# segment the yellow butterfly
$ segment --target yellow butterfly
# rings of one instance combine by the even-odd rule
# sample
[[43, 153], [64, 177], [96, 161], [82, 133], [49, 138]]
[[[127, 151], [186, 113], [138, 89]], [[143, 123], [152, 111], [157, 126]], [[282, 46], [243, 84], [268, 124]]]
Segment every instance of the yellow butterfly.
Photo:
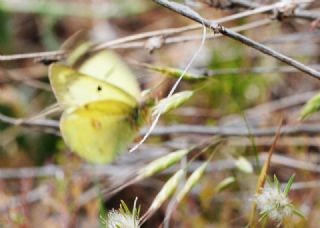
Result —
[[98, 53], [87, 59], [81, 63], [77, 70], [65, 65], [59, 64], [52, 64], [49, 69], [49, 79], [55, 95], [58, 102], [64, 111], [60, 120], [60, 130], [64, 140], [71, 150], [90, 162], [102, 164], [112, 162], [118, 155], [126, 150], [128, 146], [135, 138], [139, 128], [141, 127], [148, 112], [146, 107], [140, 103], [141, 99], [141, 92], [136, 78], [128, 68], [115, 53], [106, 50]]

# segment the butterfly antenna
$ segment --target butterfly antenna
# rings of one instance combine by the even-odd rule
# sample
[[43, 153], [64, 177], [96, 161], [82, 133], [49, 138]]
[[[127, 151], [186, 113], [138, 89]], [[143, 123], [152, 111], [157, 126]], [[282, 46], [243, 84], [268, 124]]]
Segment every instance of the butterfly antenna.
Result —
[[[170, 98], [173, 94], [177, 88], [179, 84], [191, 66], [192, 64], [200, 53], [205, 43], [207, 30], [202, 17], [197, 13], [189, 8], [187, 9], [193, 14], [201, 19], [203, 29], [202, 38], [200, 45], [196, 52], [195, 52], [182, 73], [171, 89], [168, 95], [167, 94], [167, 98]], [[159, 112], [157, 114], [152, 123], [152, 124], [147, 132], [144, 136], [134, 147], [129, 150], [129, 152], [132, 152], [138, 149], [147, 139], [155, 128], [160, 118], [161, 114], [165, 109], [167, 104], [163, 104], [165, 105], [160, 106]]]

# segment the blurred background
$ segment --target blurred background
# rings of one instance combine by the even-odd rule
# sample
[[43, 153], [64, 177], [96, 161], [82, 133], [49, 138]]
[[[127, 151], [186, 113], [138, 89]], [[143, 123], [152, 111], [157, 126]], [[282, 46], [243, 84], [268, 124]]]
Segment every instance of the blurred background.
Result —
[[[238, 42], [208, 31], [205, 45], [189, 71], [196, 75], [206, 76], [204, 81], [183, 81], [177, 90], [196, 90], [195, 95], [183, 106], [161, 117], [159, 127], [166, 131], [166, 126], [172, 127], [165, 134], [152, 136], [139, 150], [132, 154], [126, 154], [117, 163], [106, 166], [96, 166], [89, 164], [70, 152], [59, 135], [58, 129], [40, 126], [18, 126], [18, 119], [34, 116], [56, 102], [47, 78], [48, 68], [37, 57], [0, 61], [0, 165], [0, 227], [103, 227], [103, 219], [109, 209], [118, 208], [121, 198], [131, 209], [136, 196], [143, 214], [167, 179], [173, 174], [175, 168], [126, 188], [111, 197], [106, 197], [99, 191], [122, 182], [130, 173], [154, 159], [177, 149], [186, 148], [210, 141], [215, 133], [200, 134], [175, 132], [175, 126], [192, 125], [205, 129], [216, 129], [218, 135], [227, 127], [232, 133], [224, 135], [229, 141], [220, 148], [203, 178], [172, 214], [170, 223], [172, 227], [242, 227], [246, 225], [258, 174], [258, 163], [264, 159], [281, 118], [289, 129], [297, 129], [301, 124], [298, 119], [300, 108], [319, 91], [320, 82], [313, 78]], [[0, 0], [0, 56], [59, 50], [69, 37], [80, 31], [82, 38], [113, 48], [134, 71], [143, 89], [157, 87], [156, 94], [159, 99], [166, 96], [176, 79], [147, 69], [136, 62], [183, 70], [200, 45], [202, 29], [190, 30], [183, 33], [166, 34], [166, 30], [194, 24], [195, 23], [148, 0], [71, 0], [67, 1], [49, 0]], [[314, 1], [309, 4], [301, 4], [293, 8], [302, 13], [295, 15], [288, 9], [278, 8], [223, 22], [227, 28], [234, 28], [252, 39], [316, 69], [320, 70], [319, 1]], [[276, 147], [270, 174], [276, 174], [281, 181], [286, 182], [292, 174], [296, 174], [297, 187], [290, 194], [292, 201], [306, 216], [306, 222], [294, 217], [291, 222], [298, 227], [317, 227], [320, 215], [319, 200], [319, 151], [320, 139], [316, 131], [309, 128], [318, 126], [320, 116], [316, 114], [306, 121], [303, 130], [281, 137]], [[221, 19], [263, 5], [272, 5], [275, 1], [264, 0], [243, 2], [228, 0], [188, 0], [179, 2], [187, 5], [207, 19]], [[164, 35], [150, 36], [144, 39], [134, 40], [112, 45], [112, 41], [135, 34], [141, 34], [160, 29]], [[144, 227], [156, 227], [161, 224], [166, 212], [166, 204], [145, 223]], [[232, 181], [223, 189], [216, 189], [220, 182], [231, 177]], [[199, 166], [206, 156], [200, 156], [193, 164], [194, 168]], [[236, 162], [244, 158], [247, 170]], [[238, 132], [247, 132], [253, 131], [240, 137]], [[264, 129], [266, 134], [255, 133]]]

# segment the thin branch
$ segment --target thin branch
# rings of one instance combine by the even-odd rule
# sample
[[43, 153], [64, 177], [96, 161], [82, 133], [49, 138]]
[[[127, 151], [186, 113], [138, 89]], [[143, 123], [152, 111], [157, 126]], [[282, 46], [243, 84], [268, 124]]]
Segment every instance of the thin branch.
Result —
[[[257, 137], [268, 136], [273, 136], [276, 132], [276, 127], [258, 128], [252, 128], [249, 130], [245, 127], [230, 127], [226, 126], [216, 127], [211, 127], [199, 125], [172, 125], [168, 126], [159, 126], [153, 131], [152, 136], [163, 136], [179, 134], [186, 134], [209, 135], [217, 135], [229, 137], [232, 136], [239, 136], [244, 137], [253, 136]], [[320, 124], [302, 124], [295, 126], [288, 125], [282, 127], [281, 131], [281, 135], [288, 135], [311, 134], [318, 134], [320, 131]], [[146, 131], [145, 129], [141, 131], [142, 136]]]
[[[178, 28], [171, 28], [143, 33], [125, 37], [97, 45], [92, 51], [102, 50], [101, 49], [115, 46], [116, 48], [120, 44], [126, 43], [143, 39], [148, 39], [146, 38], [161, 36], [163, 37], [170, 36], [181, 33], [198, 29], [200, 29], [202, 26], [198, 24], [193, 24], [195, 25], [190, 25]], [[233, 20], [238, 19], [245, 17], [254, 15], [260, 13], [272, 13], [272, 10], [276, 9], [283, 5], [278, 3], [266, 6], [262, 6], [254, 3], [255, 7], [254, 8], [252, 4], [248, 3], [249, 7], [246, 8], [254, 9], [221, 18], [213, 20], [216, 23], [222, 23], [229, 22]], [[317, 17], [315, 17], [311, 20], [317, 19], [320, 15], [317, 15]]]
[[[206, 75], [208, 77], [212, 77], [222, 75], [232, 75], [253, 74], [260, 74], [281, 73], [292, 73], [299, 72], [297, 69], [290, 66], [278, 66], [276, 67], [262, 67], [242, 68], [230, 68], [226, 69], [208, 70], [207, 69], [201, 70], [197, 70], [198, 73], [202, 75]], [[311, 67], [317, 70], [320, 70], [320, 64], [314, 64], [308, 66]]]
[[[107, 48], [140, 48], [145, 46], [145, 42], [134, 42], [142, 39], [146, 39], [154, 37], [166, 37], [185, 32], [194, 30], [202, 28], [200, 24], [194, 24], [192, 25], [185, 26], [178, 28], [172, 28], [152, 31], [133, 35], [124, 37], [118, 39], [95, 45], [92, 49], [93, 52]], [[58, 60], [64, 58], [66, 54], [64, 50], [57, 50], [59, 51], [46, 52], [30, 53], [22, 54], [4, 55], [0, 55], [0, 61], [6, 61], [24, 59], [43, 59], [47, 58], [52, 59], [56, 59]], [[269, 6], [263, 6], [249, 7], [255, 10], [250, 10], [243, 13], [243, 12], [229, 16], [214, 20], [215, 23], [224, 23], [233, 20], [241, 18], [245, 16], [250, 16], [257, 13], [266, 12], [271, 9], [275, 9], [280, 6], [278, 4], [274, 4]], [[175, 43], [179, 41], [168, 41], [168, 43]], [[191, 38], [194, 40], [199, 38]]]
[[276, 51], [249, 38], [231, 30], [219, 24], [210, 21], [206, 19], [195, 13], [189, 8], [183, 5], [165, 0], [155, 0], [153, 1], [179, 14], [197, 22], [204, 25], [212, 30], [217, 33], [220, 33], [228, 37], [238, 41], [259, 51], [263, 53], [271, 56], [287, 64], [292, 66], [305, 73], [315, 78], [320, 79], [320, 72], [313, 69], [299, 62]]
[[[14, 179], [37, 178], [50, 178], [48, 177], [60, 178], [64, 178], [64, 170], [62, 166], [54, 165], [48, 165], [41, 167], [33, 167], [11, 168], [0, 168], [0, 179]], [[125, 164], [111, 165], [82, 164], [81, 167], [73, 172], [73, 176], [80, 176], [84, 174], [92, 176], [102, 177], [107, 176], [119, 178], [119, 174], [126, 172], [131, 175], [139, 169], [133, 169], [124, 163]], [[276, 153], [273, 156], [271, 160], [273, 165], [280, 165], [296, 169], [306, 170], [312, 172], [320, 173], [320, 169], [317, 164], [307, 160], [303, 160], [288, 156], [280, 155]], [[215, 172], [232, 169], [236, 167], [234, 159], [222, 159], [211, 162], [208, 168], [207, 172]], [[203, 163], [200, 161], [194, 161], [188, 168], [188, 172], [193, 172]], [[149, 156], [149, 150], [145, 150], [136, 154], [140, 159], [138, 160], [144, 159]], [[267, 158], [267, 153], [263, 152], [259, 156], [259, 160], [262, 164]], [[165, 170], [162, 174], [172, 174], [178, 167]], [[254, 158], [249, 156], [248, 160], [254, 162]], [[167, 153], [162, 153], [157, 156], [163, 156]]]
[[35, 189], [31, 191], [26, 193], [26, 195], [22, 195], [11, 197], [10, 197], [6, 203], [2, 202], [0, 206], [0, 212], [2, 212], [2, 213], [10, 209], [20, 207], [23, 205], [27, 204], [34, 203], [48, 197], [49, 193], [49, 187], [45, 185], [41, 186], [40, 186]]
[[15, 54], [9, 55], [0, 55], [0, 61], [9, 61], [13, 60], [30, 59], [39, 59], [44, 58], [61, 59], [65, 55], [65, 51], [63, 50], [59, 50], [55, 51], [42, 52], [32, 53]]
[[[292, 184], [291, 190], [300, 190], [308, 188], [315, 188], [319, 189], [320, 185], [320, 180], [315, 180], [311, 181], [297, 182], [296, 182]], [[283, 188], [288, 184], [286, 183], [282, 184]]]
[[1, 80], [0, 83], [8, 83], [11, 79], [11, 81], [22, 82], [25, 84], [37, 89], [41, 89], [47, 91], [51, 91], [51, 88], [49, 84], [38, 80], [28, 78], [24, 78], [17, 74], [16, 74], [12, 71], [10, 72], [4, 69], [0, 68], [0, 73], [1, 73], [6, 76], [7, 80]]
[[[92, 50], [93, 51], [97, 51], [106, 48], [115, 47], [119, 47], [120, 44], [128, 43], [130, 42], [153, 37], [159, 37], [157, 36], [164, 37], [171, 36], [177, 34], [194, 30], [201, 29], [202, 27], [201, 25], [197, 24], [192, 24], [194, 25], [190, 25], [177, 28], [171, 28], [142, 33], [129, 36], [104, 43], [95, 46]], [[248, 11], [235, 14], [221, 18], [213, 20], [216, 23], [224, 23], [228, 22], [245, 17], [264, 12], [268, 10], [277, 8], [279, 6], [276, 4], [275, 4], [265, 7], [261, 7], [254, 10], [250, 10]], [[268, 18], [269, 22], [272, 20]]]
[[[196, 35], [183, 35], [185, 36], [167, 37], [162, 37], [159, 42], [159, 47], [155, 48], [159, 48], [165, 45], [180, 44], [184, 42], [188, 42], [192, 41], [201, 40], [202, 36]], [[263, 19], [265, 20], [261, 20], [249, 23], [231, 28], [234, 31], [240, 32], [270, 24], [274, 21], [270, 19]], [[148, 45], [148, 40], [144, 41], [138, 41], [120, 44], [115, 44], [115, 46], [112, 46], [108, 48], [117, 49], [126, 49], [131, 48], [129, 49], [138, 48], [145, 48], [149, 49]], [[206, 36], [206, 40], [214, 39], [218, 38], [222, 36], [221, 34], [210, 34]]]
[[[198, 125], [171, 125], [169, 126], [159, 126], [152, 132], [151, 136], [162, 136], [178, 134], [190, 134], [213, 135], [217, 135], [229, 137], [232, 136], [240, 136], [244, 137], [253, 136], [257, 137], [268, 136], [273, 136], [276, 132], [276, 127], [260, 128], [253, 128], [249, 130], [245, 127], [237, 127], [221, 126], [213, 127]], [[47, 119], [19, 119], [6, 116], [0, 113], [0, 121], [11, 124], [16, 126], [31, 127], [47, 128], [53, 131], [48, 133], [58, 134], [57, 130], [59, 127], [59, 122], [55, 120]], [[295, 126], [290, 125], [284, 126], [281, 131], [282, 136], [283, 135], [314, 134], [320, 133], [320, 124], [300, 124]], [[140, 135], [144, 135], [146, 133], [146, 129], [143, 129], [140, 131]]]
[[[292, 12], [292, 14], [286, 15], [286, 17], [293, 18], [303, 19], [312, 21], [317, 19], [320, 17], [319, 13], [306, 10], [297, 9]], [[261, 5], [257, 3], [252, 1], [242, 0], [226, 0], [230, 3], [227, 8], [242, 7], [248, 9], [252, 9], [256, 8], [261, 7]], [[264, 13], [273, 14], [274, 14], [274, 12], [270, 10], [271, 11], [267, 11]], [[218, 7], [220, 6], [214, 5], [212, 5]]]
[[[42, 167], [18, 168], [0, 168], [0, 179], [16, 179], [50, 177], [60, 178], [64, 176], [63, 167], [52, 165]], [[9, 201], [0, 206], [0, 211], [4, 211], [9, 209], [18, 207], [26, 203], [33, 203], [38, 201], [49, 195], [49, 191], [48, 186], [41, 186], [27, 193], [27, 195], [22, 198], [22, 196], [17, 196], [11, 197]], [[300, 159], [296, 159], [292, 157], [275, 154], [272, 158], [272, 165], [281, 165], [287, 167], [319, 173], [320, 169], [316, 163], [312, 163], [308, 161], [304, 161]], [[73, 178], [84, 173], [98, 177], [111, 176], [118, 172], [122, 172], [129, 167], [126, 165], [111, 166], [91, 165], [83, 165], [77, 172], [73, 172]], [[234, 160], [230, 159], [224, 159], [211, 162], [205, 172], [216, 172], [233, 169], [236, 167]], [[99, 196], [99, 192], [97, 188], [93, 187], [81, 195], [77, 204], [79, 206], [83, 205], [89, 201]], [[313, 188], [319, 186], [319, 181], [311, 181], [309, 182], [302, 182], [296, 185], [293, 189]], [[202, 162], [194, 161], [188, 168], [187, 172], [191, 173], [195, 171], [199, 166], [203, 164]], [[163, 172], [164, 175], [172, 175], [176, 170], [175, 166]], [[263, 162], [267, 157], [267, 153], [262, 153], [259, 157], [259, 162]], [[126, 183], [127, 179], [123, 179], [122, 184]], [[253, 162], [253, 158], [249, 158], [249, 161]], [[144, 152], [149, 154], [149, 150]]]
[[[137, 48], [141, 48], [145, 47], [146, 41], [138, 42], [132, 42], [135, 41], [160, 36], [165, 37], [189, 31], [200, 29], [202, 25], [196, 24], [177, 28], [173, 28], [158, 30], [137, 34], [132, 35], [120, 38], [100, 44], [93, 46], [92, 52], [98, 51], [106, 48], [117, 49]], [[67, 51], [65, 50], [58, 50], [54, 51], [31, 53], [27, 53], [7, 55], [0, 55], [0, 61], [8, 61], [26, 59], [44, 59], [48, 58], [50, 59], [59, 60], [65, 58]], [[271, 20], [269, 19], [264, 21], [259, 24], [256, 22], [252, 23], [251, 25], [247, 24], [248, 27], [239, 26], [236, 30], [241, 31], [254, 27], [260, 26], [271, 22]], [[241, 18], [237, 14], [225, 17], [215, 20], [217, 23], [221, 23], [228, 22], [235, 19]], [[164, 41], [171, 44], [173, 43], [182, 42], [178, 40], [172, 40], [168, 39], [170, 40]], [[200, 39], [197, 37], [195, 38], [191, 38], [191, 40], [195, 40]], [[190, 41], [190, 37], [189, 39], [185, 41]]]
[[[310, 92], [300, 93], [285, 97], [275, 100], [262, 104], [256, 106], [247, 110], [245, 110], [244, 115], [249, 123], [258, 122], [265, 119], [273, 113], [280, 110], [286, 109], [302, 104], [306, 102], [319, 92], [317, 91], [308, 91]], [[219, 124], [226, 126], [226, 125], [235, 127], [240, 125], [245, 126], [246, 124], [244, 121], [243, 117], [239, 117], [238, 115], [229, 115], [222, 119]]]
[[31, 119], [25, 118], [27, 119], [20, 118], [16, 118], [10, 117], [0, 113], [0, 121], [6, 123], [16, 126], [30, 127], [34, 127], [44, 129], [53, 130], [48, 133], [59, 134], [57, 131], [57, 130], [59, 127], [59, 122], [55, 120], [47, 119]]
[[[257, 105], [244, 111], [244, 115], [250, 123], [252, 119], [256, 120], [257, 119], [259, 120], [268, 116], [273, 114], [271, 113], [281, 110], [291, 108], [298, 105], [303, 104], [306, 102], [320, 91], [310, 91], [302, 93], [295, 94], [277, 99], [272, 101]], [[191, 117], [195, 116], [200, 117], [204, 117], [206, 118], [211, 117], [218, 118], [211, 109], [198, 108], [192, 107], [184, 106], [172, 112], [175, 114], [183, 116]], [[229, 125], [227, 126], [243, 123], [243, 117], [239, 117], [239, 115], [233, 114], [226, 116], [219, 120], [219, 124], [224, 125]]]

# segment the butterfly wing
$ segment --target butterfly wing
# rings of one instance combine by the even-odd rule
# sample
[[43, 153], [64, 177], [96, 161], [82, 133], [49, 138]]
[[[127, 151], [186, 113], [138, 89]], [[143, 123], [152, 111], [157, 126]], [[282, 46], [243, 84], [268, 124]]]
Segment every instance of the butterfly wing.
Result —
[[51, 64], [49, 71], [49, 79], [55, 95], [60, 105], [65, 109], [60, 121], [60, 130], [66, 144], [76, 153], [87, 160], [96, 163], [108, 163], [114, 160], [119, 153], [123, 152], [126, 148], [133, 140], [142, 122], [138, 113], [139, 109], [138, 100], [140, 100], [140, 91], [139, 86], [134, 76], [127, 67], [114, 53], [107, 51], [102, 51], [84, 61], [76, 71], [70, 67], [59, 64]]
[[60, 122], [60, 127], [62, 135], [66, 143], [71, 149], [71, 150], [90, 162], [103, 164], [112, 162], [121, 152], [125, 151], [128, 146], [135, 138], [140, 122], [137, 113], [137, 108], [133, 108], [125, 103], [117, 101], [108, 100], [106, 101], [99, 101], [87, 104], [73, 111], [66, 110], [63, 115]]
[[113, 52], [109, 50], [104, 50], [97, 53], [90, 57], [80, 65], [78, 70], [82, 73], [97, 78], [97, 79], [105, 81], [118, 87], [125, 91], [132, 96], [137, 100], [140, 100], [141, 92], [137, 81], [134, 75], [124, 62]]
[[97, 79], [78, 72], [69, 67], [59, 64], [51, 64], [49, 71], [49, 75], [50, 83], [52, 87], [59, 104], [64, 108], [68, 108], [72, 107], [75, 108], [93, 102], [101, 100], [113, 100], [123, 102], [133, 107], [137, 106], [137, 100], [129, 94], [115, 86], [106, 82]]

